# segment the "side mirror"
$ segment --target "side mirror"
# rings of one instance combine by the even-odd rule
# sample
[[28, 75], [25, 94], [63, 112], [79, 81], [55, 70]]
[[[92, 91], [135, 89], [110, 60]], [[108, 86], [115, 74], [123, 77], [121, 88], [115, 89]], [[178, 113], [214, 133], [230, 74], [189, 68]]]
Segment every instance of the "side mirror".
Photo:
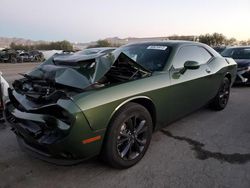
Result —
[[194, 61], [186, 61], [184, 64], [184, 68], [192, 70], [198, 69], [200, 66], [200, 64], [198, 62]]
[[184, 64], [184, 68], [179, 71], [181, 72], [179, 73], [184, 74], [186, 70], [190, 69], [191, 70], [195, 70], [199, 68], [200, 66], [200, 64], [198, 62], [194, 61], [186, 61]]

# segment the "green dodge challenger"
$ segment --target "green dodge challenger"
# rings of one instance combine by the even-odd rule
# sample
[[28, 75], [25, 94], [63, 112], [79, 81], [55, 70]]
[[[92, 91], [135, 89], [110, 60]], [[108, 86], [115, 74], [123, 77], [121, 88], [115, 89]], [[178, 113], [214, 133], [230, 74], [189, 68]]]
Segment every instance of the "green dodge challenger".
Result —
[[142, 159], [148, 148], [153, 132], [207, 104], [215, 110], [221, 110], [225, 108], [229, 98], [231, 86], [235, 79], [237, 66], [234, 60], [230, 58], [224, 58], [208, 46], [200, 43], [180, 41], [167, 41], [165, 42], [148, 42], [125, 45], [105, 55], [96, 54], [84, 55], [79, 53], [71, 54], [59, 54], [55, 55], [27, 74], [23, 74], [23, 78], [13, 83], [13, 88], [8, 90], [9, 98], [5, 105], [5, 118], [12, 128], [21, 147], [27, 152], [38, 158], [57, 164], [67, 165], [76, 163], [88, 158], [99, 155], [112, 166], [118, 168], [127, 168], [132, 166]]

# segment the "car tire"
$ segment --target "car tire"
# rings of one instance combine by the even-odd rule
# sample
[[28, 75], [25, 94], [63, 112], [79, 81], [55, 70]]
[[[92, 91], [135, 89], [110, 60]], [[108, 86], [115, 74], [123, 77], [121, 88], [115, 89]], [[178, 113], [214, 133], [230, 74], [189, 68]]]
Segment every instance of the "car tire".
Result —
[[140, 105], [139, 104], [130, 102], [121, 107], [112, 119], [106, 134], [105, 141], [102, 154], [102, 158], [112, 166], [121, 169], [128, 168], [134, 165], [140, 161], [143, 157], [147, 150], [151, 140], [153, 125], [151, 116], [147, 109]]
[[210, 107], [215, 110], [219, 111], [224, 109], [226, 106], [228, 102], [230, 94], [230, 81], [226, 76], [223, 80], [223, 81], [220, 86], [219, 90], [217, 94], [210, 104]]

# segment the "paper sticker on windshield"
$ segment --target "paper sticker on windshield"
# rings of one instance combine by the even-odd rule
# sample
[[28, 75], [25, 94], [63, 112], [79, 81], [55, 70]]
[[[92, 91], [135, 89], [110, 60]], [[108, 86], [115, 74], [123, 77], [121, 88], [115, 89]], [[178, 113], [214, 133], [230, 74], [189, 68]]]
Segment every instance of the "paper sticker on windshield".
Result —
[[167, 46], [148, 46], [147, 49], [161, 50], [166, 50], [167, 48]]

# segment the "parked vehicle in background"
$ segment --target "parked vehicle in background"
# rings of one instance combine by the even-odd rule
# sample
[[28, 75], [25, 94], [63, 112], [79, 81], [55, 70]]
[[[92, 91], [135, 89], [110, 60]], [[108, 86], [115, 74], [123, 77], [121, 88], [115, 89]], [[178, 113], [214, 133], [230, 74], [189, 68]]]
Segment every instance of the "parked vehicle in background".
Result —
[[17, 58], [18, 54], [15, 50], [9, 49], [4, 49], [0, 51], [0, 62], [6, 63], [10, 62], [8, 63], [15, 63], [17, 62]]
[[58, 54], [52, 57], [13, 83], [13, 89], [8, 90], [10, 100], [6, 105], [5, 112], [7, 121], [16, 135], [20, 146], [29, 153], [43, 160], [59, 164], [72, 164], [100, 154], [112, 166], [118, 168], [127, 168], [133, 166], [142, 159], [147, 150], [150, 143], [152, 132], [161, 128], [209, 103], [210, 107], [216, 110], [223, 110], [227, 105], [230, 93], [230, 88], [236, 76], [236, 62], [230, 58], [224, 58], [207, 45], [193, 42], [168, 41], [166, 42], [151, 42], [132, 44], [121, 47], [105, 55], [94, 53], [87, 54], [78, 52], [74, 54]]
[[218, 47], [213, 47], [214, 50], [221, 54], [226, 48], [226, 46], [216, 46]]
[[85, 49], [81, 51], [76, 52], [75, 54], [84, 55], [100, 54], [106, 54], [111, 52], [115, 50], [117, 48], [111, 47], [99, 47], [97, 48], [93, 48]]
[[43, 53], [35, 50], [31, 51], [25, 52], [21, 52], [18, 56], [17, 59], [18, 62], [40, 62], [44, 61], [44, 57]]
[[8, 98], [8, 91], [9, 85], [6, 80], [2, 77], [2, 73], [0, 71], [0, 122], [4, 121], [3, 120], [3, 116], [4, 104], [5, 102]]
[[230, 57], [234, 59], [237, 63], [238, 66], [237, 71], [237, 77], [235, 81], [236, 84], [249, 84], [250, 82], [250, 46], [246, 46], [244, 47], [231, 47], [227, 48], [223, 51], [221, 55], [225, 57]]
[[5, 49], [0, 51], [0, 62], [7, 63], [14, 63], [31, 62], [40, 62], [44, 61], [44, 57], [43, 53], [36, 50], [28, 51], [24, 51], [9, 49]]
[[42, 50], [41, 52], [43, 53], [44, 59], [45, 60], [46, 60], [52, 57], [53, 55], [63, 53], [63, 50]]
[[31, 50], [33, 51], [29, 51], [29, 55], [31, 56], [31, 60], [35, 62], [41, 62], [45, 60], [44, 56], [42, 52], [35, 50]]
[[18, 62], [30, 62], [31, 60], [29, 53], [25, 52], [23, 52], [19, 54], [18, 57]]

